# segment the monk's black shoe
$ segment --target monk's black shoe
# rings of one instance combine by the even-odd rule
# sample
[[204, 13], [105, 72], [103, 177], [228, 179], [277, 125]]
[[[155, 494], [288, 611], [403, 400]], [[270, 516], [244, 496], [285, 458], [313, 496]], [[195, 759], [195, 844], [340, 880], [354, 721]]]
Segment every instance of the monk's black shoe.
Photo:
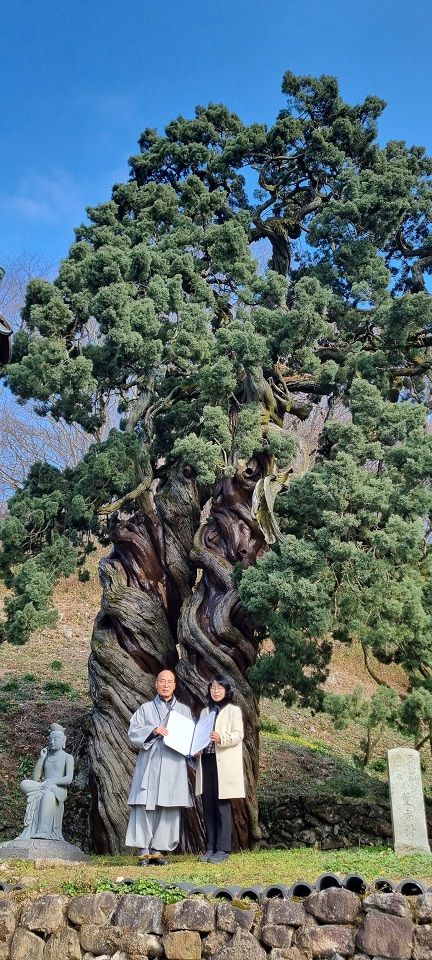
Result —
[[164, 857], [162, 853], [158, 851], [153, 852], [145, 854], [141, 854], [138, 859], [138, 866], [146, 867], [149, 866], [160, 866], [167, 865], [168, 861], [166, 857]]
[[157, 854], [153, 855], [150, 855], [148, 863], [149, 866], [163, 866], [168, 864], [168, 860], [161, 854]]

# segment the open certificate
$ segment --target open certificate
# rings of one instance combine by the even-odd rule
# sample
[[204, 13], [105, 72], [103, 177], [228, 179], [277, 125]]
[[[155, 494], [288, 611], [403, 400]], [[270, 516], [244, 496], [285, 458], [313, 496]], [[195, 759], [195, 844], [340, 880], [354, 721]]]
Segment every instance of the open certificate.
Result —
[[174, 711], [171, 711], [166, 725], [168, 730], [168, 735], [164, 737], [165, 744], [172, 749], [186, 756], [194, 755], [205, 748], [210, 742], [210, 735], [213, 730], [216, 716], [215, 711], [212, 711], [196, 722]]

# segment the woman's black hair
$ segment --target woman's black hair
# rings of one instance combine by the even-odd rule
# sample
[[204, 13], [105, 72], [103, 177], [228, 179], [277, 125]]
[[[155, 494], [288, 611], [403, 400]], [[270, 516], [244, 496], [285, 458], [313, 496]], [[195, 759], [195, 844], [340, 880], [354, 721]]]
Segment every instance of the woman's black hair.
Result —
[[234, 689], [232, 684], [228, 677], [224, 675], [220, 674], [216, 674], [208, 684], [207, 697], [207, 701], [210, 705], [214, 704], [210, 691], [211, 685], [214, 681], [224, 687], [225, 691], [225, 695], [223, 703], [232, 702], [234, 693]]

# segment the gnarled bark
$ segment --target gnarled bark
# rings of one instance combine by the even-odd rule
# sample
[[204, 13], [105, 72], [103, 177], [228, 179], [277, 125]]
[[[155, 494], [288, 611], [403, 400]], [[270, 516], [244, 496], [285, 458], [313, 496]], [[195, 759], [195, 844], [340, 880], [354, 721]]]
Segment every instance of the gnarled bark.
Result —
[[123, 847], [128, 817], [127, 798], [135, 760], [127, 735], [130, 716], [142, 702], [154, 697], [154, 676], [164, 667], [174, 667], [177, 660], [176, 624], [183, 600], [190, 593], [195, 577], [195, 566], [190, 554], [194, 535], [200, 516], [195, 486], [191, 481], [179, 475], [173, 475], [146, 511], [140, 511], [127, 518], [114, 517], [109, 524], [114, 551], [99, 565], [103, 590], [101, 610], [95, 622], [89, 666], [90, 690], [94, 702], [89, 745], [90, 782], [92, 801], [90, 817], [91, 846], [98, 852], [119, 850]]
[[[178, 695], [197, 715], [205, 701], [207, 682], [217, 671], [226, 674], [235, 685], [245, 724], [246, 800], [234, 802], [235, 844], [241, 848], [255, 843], [259, 838], [256, 786], [258, 774], [258, 705], [247, 679], [247, 670], [256, 660], [261, 636], [241, 604], [231, 576], [236, 564], [251, 565], [272, 541], [262, 517], [264, 508], [271, 510], [272, 498], [262, 481], [266, 476], [281, 486], [277, 477], [269, 477], [270, 461], [265, 455], [251, 459], [233, 478], [223, 477], [215, 489], [206, 518], [202, 521], [195, 484], [182, 474], [173, 473], [149, 503], [127, 518], [114, 515], [109, 524], [114, 550], [99, 568], [103, 589], [102, 608], [94, 627], [90, 665], [90, 688], [94, 703], [89, 751], [92, 802], [91, 819], [91, 842], [94, 850], [115, 852], [123, 848], [128, 816], [127, 799], [135, 758], [126, 736], [130, 716], [142, 701], [153, 698], [155, 674], [164, 667], [176, 667], [179, 680]], [[341, 419], [341, 412], [330, 408], [327, 396], [322, 398], [303, 421], [286, 414], [283, 430], [297, 437], [298, 449], [288, 474], [299, 475], [313, 463], [325, 421], [329, 415]], [[199, 804], [183, 817], [182, 846], [191, 852], [202, 846], [202, 827]]]
[[[154, 676], [165, 666], [175, 667], [180, 652], [178, 668], [180, 697], [197, 713], [204, 702], [208, 679], [216, 672], [225, 672], [235, 684], [245, 723], [245, 765], [248, 800], [235, 802], [235, 832], [237, 845], [243, 847], [259, 838], [256, 786], [258, 770], [258, 706], [245, 675], [257, 656], [259, 636], [248, 614], [241, 605], [230, 575], [236, 563], [251, 564], [265, 547], [264, 535], [250, 513], [256, 481], [268, 471], [268, 459], [264, 457], [254, 459], [232, 479], [224, 478], [216, 488], [207, 521], [201, 523], [194, 484], [176, 475], [154, 499], [150, 512], [137, 512], [126, 519], [112, 518], [110, 531], [114, 551], [99, 567], [103, 589], [102, 608], [95, 623], [89, 669], [91, 694], [94, 702], [89, 749], [90, 782], [92, 799], [91, 819], [91, 843], [97, 851], [118, 851], [123, 845], [128, 819], [127, 796], [136, 757], [128, 743], [127, 732], [130, 716], [141, 702], [154, 696]], [[196, 850], [202, 845], [202, 825], [197, 806], [184, 816], [182, 843], [186, 850]]]
[[232, 572], [236, 564], [248, 565], [255, 562], [257, 557], [266, 547], [263, 533], [251, 515], [252, 497], [257, 482], [268, 470], [269, 462], [265, 456], [251, 460], [243, 470], [239, 470], [234, 478], [223, 478], [216, 488], [207, 522], [201, 525], [195, 537], [192, 556], [201, 573], [191, 594], [184, 602], [178, 627], [180, 647], [180, 660], [177, 670], [178, 676], [189, 689], [196, 703], [203, 705], [208, 680], [216, 673], [223, 673], [231, 679], [237, 690], [237, 700], [242, 710], [245, 729], [244, 752], [246, 784], [246, 800], [234, 802], [234, 824], [236, 846], [243, 848], [258, 841], [260, 835], [256, 791], [258, 772], [258, 704], [246, 677], [247, 670], [256, 660], [260, 636], [250, 617], [240, 603], [232, 578]]

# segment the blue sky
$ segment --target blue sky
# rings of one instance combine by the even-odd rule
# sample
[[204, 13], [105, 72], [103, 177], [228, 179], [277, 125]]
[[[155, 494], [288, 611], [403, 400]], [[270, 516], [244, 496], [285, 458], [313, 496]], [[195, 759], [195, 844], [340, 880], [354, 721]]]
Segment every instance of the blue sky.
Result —
[[343, 97], [354, 102], [373, 92], [389, 102], [380, 129], [380, 140], [398, 138], [432, 147], [432, 132], [430, 127], [432, 7], [430, 0], [301, 0], [168, 0], [156, 3], [151, 0], [41, 0], [15, 0], [13, 7], [3, 0], [0, 43], [1, 99], [0, 264], [27, 253], [55, 263], [66, 254], [73, 237], [73, 227], [83, 220], [85, 207], [108, 198], [112, 183], [128, 177], [127, 157], [134, 152], [140, 131], [146, 126], [161, 128], [176, 114], [192, 115], [196, 103], [224, 102], [247, 122], [256, 120], [270, 123], [284, 103], [279, 84], [286, 68], [298, 73], [330, 73], [339, 77]]

